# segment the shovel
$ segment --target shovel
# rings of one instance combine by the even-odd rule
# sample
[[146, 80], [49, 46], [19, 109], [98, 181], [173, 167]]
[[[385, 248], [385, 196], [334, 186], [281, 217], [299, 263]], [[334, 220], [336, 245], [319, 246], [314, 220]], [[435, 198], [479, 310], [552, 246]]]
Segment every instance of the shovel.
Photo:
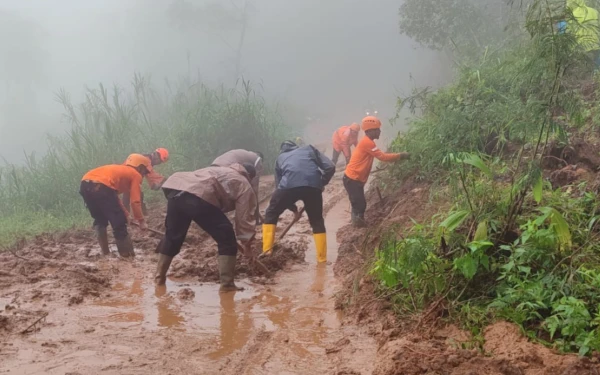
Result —
[[[147, 230], [152, 233], [162, 236], [165, 236], [165, 233], [158, 230], [153, 229], [149, 227], [148, 226]], [[132, 222], [133, 225], [139, 228], [139, 224], [136, 222]]]
[[[245, 247], [238, 243], [236, 243], [238, 249], [244, 256], [248, 258], [250, 264], [253, 265], [257, 265], [268, 275], [266, 276], [270, 276], [271, 274], [270, 270], [261, 261], [256, 258], [258, 257], [253, 256], [252, 251], [249, 246]], [[255, 235], [255, 233], [250, 240], [249, 242], [250, 242], [254, 239]]]

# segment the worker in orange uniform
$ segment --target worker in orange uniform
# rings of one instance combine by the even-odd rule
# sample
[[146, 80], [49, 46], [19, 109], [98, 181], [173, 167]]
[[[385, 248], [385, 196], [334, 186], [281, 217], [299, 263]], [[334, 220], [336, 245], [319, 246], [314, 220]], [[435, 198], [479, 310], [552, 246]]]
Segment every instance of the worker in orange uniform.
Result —
[[374, 140], [379, 139], [381, 132], [381, 122], [376, 116], [367, 116], [362, 121], [362, 128], [365, 133], [365, 135], [358, 144], [346, 168], [343, 179], [344, 187], [348, 193], [352, 208], [352, 224], [357, 227], [362, 227], [366, 226], [364, 215], [367, 205], [364, 191], [364, 187], [369, 177], [374, 159], [376, 158], [381, 161], [390, 162], [408, 158], [409, 154], [405, 152], [401, 153], [383, 153], [376, 145]]
[[[147, 154], [141, 154], [148, 158], [152, 167], [162, 164], [168, 161], [169, 157], [169, 153], [167, 149], [163, 148], [157, 148], [154, 152]], [[152, 171], [145, 176], [145, 179], [148, 183], [149, 187], [153, 190], [159, 190], [165, 178], [153, 169]], [[128, 212], [130, 208], [130, 196], [126, 192], [123, 196], [123, 203]], [[146, 214], [146, 207], [144, 201], [144, 196], [142, 192], [141, 197], [141, 201], [143, 213]]]
[[94, 221], [94, 226], [102, 253], [109, 254], [107, 227], [110, 222], [119, 254], [124, 257], [134, 257], [134, 251], [132, 242], [127, 230], [128, 220], [128, 215], [118, 195], [128, 193], [131, 197], [131, 205], [134, 217], [138, 222], [141, 229], [147, 229], [141, 207], [141, 185], [143, 177], [152, 172], [152, 167], [150, 161], [146, 156], [139, 154], [131, 154], [123, 165], [107, 165], [96, 168], [88, 172], [83, 176], [80, 187], [80, 193]]
[[346, 160], [346, 166], [349, 162], [351, 157], [351, 146], [357, 146], [358, 142], [358, 137], [360, 130], [360, 126], [354, 122], [351, 126], [343, 126], [334, 132], [332, 140], [333, 142], [333, 150], [332, 161], [336, 166], [341, 153], [343, 153]]

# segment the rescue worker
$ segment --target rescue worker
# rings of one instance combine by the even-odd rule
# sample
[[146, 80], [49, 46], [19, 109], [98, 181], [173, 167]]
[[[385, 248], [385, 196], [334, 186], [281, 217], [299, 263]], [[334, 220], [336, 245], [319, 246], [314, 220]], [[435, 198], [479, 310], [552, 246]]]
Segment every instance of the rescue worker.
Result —
[[128, 215], [119, 198], [119, 194], [126, 193], [130, 194], [133, 214], [141, 229], [147, 229], [141, 207], [141, 185], [143, 177], [152, 172], [152, 167], [148, 158], [140, 154], [131, 154], [123, 165], [107, 165], [96, 168], [88, 172], [83, 176], [80, 187], [80, 193], [94, 221], [94, 226], [102, 253], [109, 254], [109, 249], [107, 233], [107, 225], [111, 224], [118, 251], [121, 256], [125, 257], [134, 256], [133, 244], [127, 230], [128, 220]]
[[364, 187], [369, 177], [375, 157], [380, 161], [391, 162], [410, 157], [408, 153], [383, 153], [376, 145], [374, 140], [379, 139], [381, 132], [381, 122], [376, 116], [367, 116], [362, 121], [362, 129], [365, 133], [365, 135], [358, 144], [346, 168], [343, 179], [344, 187], [348, 193], [352, 208], [352, 224], [357, 227], [362, 227], [366, 226], [364, 215], [367, 205], [364, 191]]
[[358, 142], [358, 137], [360, 130], [360, 126], [354, 122], [351, 126], [343, 126], [334, 132], [332, 140], [333, 144], [333, 154], [332, 160], [335, 166], [337, 165], [338, 159], [340, 154], [343, 153], [346, 160], [346, 166], [350, 160], [351, 154], [351, 146], [357, 146]]
[[299, 147], [304, 147], [306, 145], [304, 139], [301, 137], [299, 136], [295, 138], [294, 143]]
[[[238, 247], [237, 239], [243, 241], [246, 248], [250, 246], [255, 234], [255, 227], [253, 222], [256, 203], [256, 197], [250, 184], [256, 173], [253, 164], [233, 164], [228, 167], [213, 166], [191, 172], [178, 172], [169, 177], [162, 186], [167, 202], [167, 213], [165, 221], [166, 230], [165, 235], [158, 247], [159, 257], [155, 278], [156, 285], [165, 285], [167, 273], [173, 258], [179, 253], [192, 221], [196, 223], [216, 241], [218, 249], [218, 257], [221, 291], [231, 291], [238, 290], [234, 282], [236, 258]], [[225, 214], [235, 209], [235, 233], [234, 227]]]
[[[250, 182], [253, 190], [257, 198], [257, 202], [258, 202], [258, 197], [260, 178], [263, 171], [263, 154], [259, 152], [254, 152], [241, 149], [236, 149], [227, 152], [218, 157], [212, 162], [212, 166], [217, 166], [226, 167], [236, 163], [241, 164], [250, 164], [254, 166], [256, 171], [256, 175]], [[259, 207], [257, 203], [255, 213], [255, 220], [257, 226], [261, 224], [261, 220], [260, 216]]]
[[302, 200], [312, 228], [317, 254], [317, 262], [321, 263], [327, 261], [327, 249], [326, 232], [323, 214], [323, 201], [322, 192], [335, 173], [335, 166], [330, 159], [323, 155], [311, 145], [299, 147], [292, 141], [284, 141], [280, 148], [280, 154], [277, 158], [275, 172], [275, 184], [276, 188], [265, 214], [265, 221], [263, 225], [263, 253], [270, 253], [274, 245], [276, 226], [280, 215], [287, 209], [297, 214], [296, 202]]
[[[169, 153], [167, 149], [163, 148], [157, 148], [154, 152], [147, 154], [141, 154], [148, 158], [152, 167], [162, 164], [168, 161], [169, 157]], [[151, 190], [156, 190], [160, 189], [161, 185], [165, 178], [153, 169], [152, 171], [145, 176], [145, 180], [146, 180]], [[130, 196], [126, 192], [123, 196], [123, 203], [128, 212], [130, 208]], [[144, 214], [146, 214], [146, 207], [144, 201], [144, 196], [142, 192], [141, 197], [142, 209]]]

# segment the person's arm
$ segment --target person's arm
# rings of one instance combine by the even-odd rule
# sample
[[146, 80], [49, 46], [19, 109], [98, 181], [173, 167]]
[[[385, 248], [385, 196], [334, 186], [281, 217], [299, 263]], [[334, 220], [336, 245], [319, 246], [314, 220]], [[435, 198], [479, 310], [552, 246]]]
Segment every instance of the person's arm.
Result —
[[402, 154], [400, 153], [385, 153], [380, 150], [376, 145], [375, 147], [371, 149], [367, 149], [367, 152], [374, 157], [379, 160], [385, 162], [391, 162], [399, 160], [402, 156]]
[[246, 242], [253, 238], [255, 234], [255, 218], [254, 216], [256, 209], [257, 202], [255, 193], [248, 184], [241, 187], [241, 191], [236, 200], [235, 215], [235, 230], [237, 239], [241, 241]]
[[150, 173], [145, 176], [145, 178], [149, 185], [152, 190], [156, 190], [160, 189], [161, 186], [165, 179], [165, 178], [154, 170], [153, 169]]
[[144, 222], [144, 218], [142, 210], [141, 197], [141, 179], [134, 178], [131, 180], [130, 191], [130, 204], [132, 213], [134, 217], [142, 226]]
[[315, 156], [315, 161], [317, 165], [322, 172], [322, 177], [323, 185], [326, 186], [330, 181], [335, 173], [335, 166], [331, 160], [324, 155], [320, 153], [317, 149], [311, 146]]
[[342, 147], [342, 151], [347, 163], [350, 159], [351, 155], [351, 145], [348, 143], [344, 143]]
[[277, 189], [280, 183], [282, 176], [282, 171], [279, 165], [279, 164], [278, 160], [276, 163], [275, 170], [275, 189]]

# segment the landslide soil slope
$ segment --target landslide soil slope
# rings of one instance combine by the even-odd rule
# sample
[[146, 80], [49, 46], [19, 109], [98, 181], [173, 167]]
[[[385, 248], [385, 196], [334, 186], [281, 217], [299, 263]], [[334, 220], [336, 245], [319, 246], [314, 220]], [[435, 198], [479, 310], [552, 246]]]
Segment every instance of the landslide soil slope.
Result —
[[[317, 266], [310, 227], [305, 215], [291, 230], [272, 257], [264, 260], [276, 276], [267, 277], [240, 257], [238, 268], [238, 284], [246, 288], [243, 292], [219, 294], [215, 243], [198, 229], [194, 228], [173, 266], [166, 288], [155, 288], [152, 279], [157, 256], [153, 253], [159, 239], [156, 235], [133, 231], [133, 237], [137, 256], [132, 262], [115, 256], [102, 257], [91, 230], [81, 230], [52, 235], [44, 235], [17, 245], [11, 251], [0, 254], [0, 373], [23, 374], [296, 374], [328, 373], [343, 374], [372, 373], [376, 342], [358, 327], [341, 325], [341, 318], [335, 309], [333, 297], [337, 287], [332, 264], [337, 254], [335, 231], [347, 222], [348, 205], [339, 173], [325, 191], [326, 224], [329, 229], [329, 264]], [[151, 227], [163, 230], [164, 207], [151, 210]], [[261, 196], [267, 196], [273, 189], [272, 178], [261, 183]], [[292, 220], [292, 214], [285, 213], [278, 226], [279, 232]]]
[[[383, 201], [372, 191], [368, 198], [369, 206], [366, 216], [371, 225], [368, 229], [357, 230], [349, 226], [342, 227], [338, 233], [340, 241], [338, 261], [334, 268], [339, 281], [343, 286], [336, 300], [337, 306], [345, 312], [345, 325], [363, 327], [379, 342], [373, 375], [416, 374], [441, 375], [478, 374], [507, 375], [576, 375], [600, 374], [600, 361], [598, 355], [591, 358], [580, 358], [575, 355], [563, 355], [541, 345], [529, 342], [515, 325], [505, 322], [498, 322], [488, 327], [483, 334], [485, 342], [482, 351], [474, 349], [465, 350], [476, 346], [470, 335], [454, 326], [447, 326], [443, 319], [444, 309], [443, 302], [408, 320], [399, 320], [393, 313], [389, 300], [384, 297], [378, 297], [376, 281], [368, 275], [368, 267], [372, 264], [373, 252], [381, 240], [382, 235], [393, 229], [400, 234], [414, 224], [413, 220], [426, 223], [435, 213], [448, 211], [447, 202], [435, 200], [431, 184], [408, 179], [395, 192], [383, 192]], [[587, 182], [599, 184], [597, 177], [592, 171], [597, 171], [600, 164], [590, 166], [587, 148], [580, 148], [581, 152], [569, 155], [570, 164], [564, 161], [554, 170], [548, 169], [545, 174], [557, 188], [586, 178]], [[568, 178], [556, 178], [558, 173], [568, 173]], [[586, 173], [571, 173], [582, 170]]]

